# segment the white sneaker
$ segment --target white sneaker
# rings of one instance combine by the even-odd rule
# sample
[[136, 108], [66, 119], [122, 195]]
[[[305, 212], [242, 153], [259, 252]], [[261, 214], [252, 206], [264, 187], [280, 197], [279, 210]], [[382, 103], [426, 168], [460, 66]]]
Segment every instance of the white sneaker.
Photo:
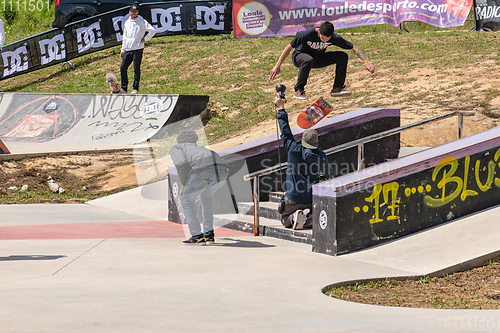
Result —
[[305, 220], [304, 212], [302, 210], [298, 210], [294, 213], [293, 220], [293, 230], [299, 230], [303, 229], [303, 227]]
[[293, 96], [293, 98], [299, 99], [301, 100], [305, 100], [309, 98], [306, 94], [305, 91], [296, 91]]
[[333, 88], [330, 93], [330, 96], [335, 97], [344, 97], [351, 96], [352, 93], [349, 91], [343, 89], [345, 89], [345, 85], [342, 87], [333, 87]]
[[138, 90], [134, 89], [133, 89], [131, 93], [132, 94], [137, 94], [138, 92]]

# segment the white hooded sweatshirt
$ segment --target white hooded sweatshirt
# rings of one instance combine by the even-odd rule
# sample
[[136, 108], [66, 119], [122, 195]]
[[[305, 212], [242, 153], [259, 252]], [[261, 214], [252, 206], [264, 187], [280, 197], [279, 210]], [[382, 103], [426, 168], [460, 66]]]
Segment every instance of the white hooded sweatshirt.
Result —
[[124, 24], [122, 45], [121, 52], [143, 49], [144, 47], [144, 43], [140, 41], [144, 38], [144, 42], [150, 40], [156, 33], [156, 31], [152, 25], [145, 20], [139, 15], [133, 20], [129, 17]]

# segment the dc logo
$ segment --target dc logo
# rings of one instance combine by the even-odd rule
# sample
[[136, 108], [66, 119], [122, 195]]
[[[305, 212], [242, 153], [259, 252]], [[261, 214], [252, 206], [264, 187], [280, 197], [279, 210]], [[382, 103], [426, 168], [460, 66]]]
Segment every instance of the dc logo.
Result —
[[177, 198], [179, 193], [179, 187], [177, 182], [174, 182], [172, 186], [172, 191], [174, 198]]
[[96, 22], [87, 27], [78, 28], [76, 31], [77, 35], [78, 47], [78, 52], [81, 53], [86, 51], [92, 48], [100, 47], [104, 46], [104, 42], [102, 38], [102, 34], [100, 24], [99, 22]]
[[24, 71], [29, 68], [28, 57], [28, 52], [26, 46], [22, 46], [13, 51], [5, 51], [1, 53], [2, 55], [4, 66], [3, 77], [8, 76], [20, 71]]
[[152, 8], [151, 11], [152, 20], [152, 24], [156, 31], [159, 33], [167, 31], [177, 32], [182, 30], [181, 21], [181, 12], [180, 7], [173, 7], [168, 9], [156, 8]]
[[53, 101], [45, 105], [44, 110], [47, 113], [53, 112], [53, 111], [57, 110], [57, 109], [59, 105], [60, 104], [55, 101]]
[[124, 16], [120, 16], [114, 17], [112, 19], [113, 25], [116, 35], [117, 41], [120, 42], [123, 40], [123, 34], [122, 36], [124, 23], [130, 16], [130, 14], [128, 14]]
[[153, 99], [148, 101], [141, 107], [140, 112], [141, 116], [144, 118], [149, 118], [153, 117], [161, 111], [163, 107], [163, 103], [160, 99], [156, 98], [158, 99]]
[[39, 45], [41, 53], [41, 64], [44, 65], [50, 63], [51, 61], [64, 59], [66, 57], [65, 42], [63, 34], [59, 34], [50, 39], [40, 40]]
[[319, 219], [319, 224], [321, 229], [324, 230], [326, 229], [328, 222], [328, 218], [327, 214], [325, 210], [323, 210], [320, 212]]
[[211, 7], [203, 6], [196, 6], [197, 27], [198, 30], [207, 30], [211, 29], [218, 30], [224, 30], [224, 14], [225, 10], [224, 6], [215, 6]]

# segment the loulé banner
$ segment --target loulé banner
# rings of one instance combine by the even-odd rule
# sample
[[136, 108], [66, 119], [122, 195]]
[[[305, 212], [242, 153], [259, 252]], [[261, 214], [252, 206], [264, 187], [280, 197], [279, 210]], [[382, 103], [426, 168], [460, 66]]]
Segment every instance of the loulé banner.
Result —
[[419, 21], [443, 28], [463, 25], [472, 5], [472, 0], [404, 0], [400, 1], [380, 0], [297, 0], [293, 1], [287, 0], [263, 0], [259, 1], [243, 0], [233, 0], [233, 27], [235, 36], [239, 38], [244, 37], [264, 37], [292, 35], [299, 31], [318, 25], [324, 21], [331, 21], [336, 29], [340, 29], [380, 24], [387, 24], [396, 26], [405, 21]]
[[[26, 73], [56, 64], [66, 62], [75, 58], [121, 44], [122, 40], [124, 22], [129, 18], [128, 6], [112, 11], [91, 17], [87, 19], [66, 25], [63, 29], [54, 29], [4, 46], [1, 53], [2, 65], [0, 69], [0, 80]], [[228, 33], [232, 32], [231, 13], [231, 0], [224, 1], [194, 1], [162, 3], [144, 3], [139, 8], [139, 14], [151, 24], [157, 31], [155, 37], [170, 35], [189, 34], [211, 35]]]
[[476, 24], [476, 31], [500, 31], [500, 0], [474, 0], [474, 12]]

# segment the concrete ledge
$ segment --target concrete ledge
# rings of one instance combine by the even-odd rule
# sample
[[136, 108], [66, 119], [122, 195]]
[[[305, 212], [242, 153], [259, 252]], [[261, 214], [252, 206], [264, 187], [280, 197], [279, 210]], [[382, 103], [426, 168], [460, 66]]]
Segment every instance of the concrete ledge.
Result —
[[500, 128], [495, 128], [490, 130], [382, 164], [315, 185], [313, 190], [314, 219], [321, 222], [315, 226], [315, 238], [313, 251], [334, 255], [361, 249], [422, 230], [497, 205], [500, 201], [500, 178], [495, 177], [495, 171], [500, 160]]

